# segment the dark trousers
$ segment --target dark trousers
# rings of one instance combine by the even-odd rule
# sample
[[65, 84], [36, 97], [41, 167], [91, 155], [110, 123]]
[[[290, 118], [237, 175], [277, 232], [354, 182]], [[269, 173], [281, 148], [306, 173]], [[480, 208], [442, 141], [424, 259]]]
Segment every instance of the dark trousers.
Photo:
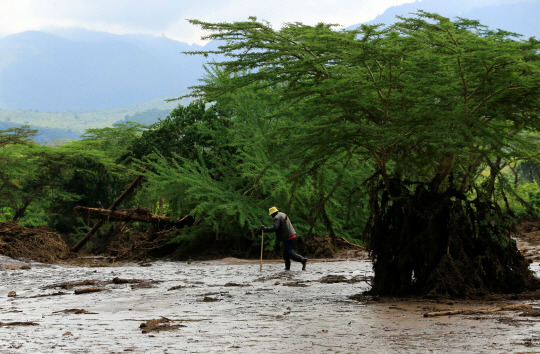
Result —
[[285, 263], [285, 269], [288, 270], [290, 269], [291, 261], [291, 259], [298, 262], [303, 262], [304, 258], [296, 253], [295, 254], [294, 247], [294, 243], [295, 239], [291, 239], [283, 242], [283, 256]]

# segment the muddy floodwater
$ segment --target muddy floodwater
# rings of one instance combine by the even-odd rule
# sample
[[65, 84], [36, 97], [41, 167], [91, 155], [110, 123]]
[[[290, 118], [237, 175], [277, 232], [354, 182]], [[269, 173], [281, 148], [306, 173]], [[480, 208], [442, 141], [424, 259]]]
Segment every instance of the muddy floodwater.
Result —
[[[416, 301], [376, 301], [354, 296], [368, 289], [372, 271], [370, 261], [309, 262], [307, 271], [300, 271], [300, 264], [293, 264], [293, 270], [285, 273], [280, 262], [266, 263], [260, 273], [259, 262], [231, 259], [203, 262], [162, 262], [82, 267], [19, 262], [0, 256], [0, 353], [7, 353], [124, 353], [202, 353], [215, 352], [268, 353], [272, 352], [341, 353], [431, 352], [518, 353], [540, 351], [540, 316], [524, 316], [518, 311], [504, 311], [482, 314], [423, 317], [426, 312], [461, 309], [487, 309], [499, 306], [502, 302]], [[521, 303], [540, 309], [540, 301], [505, 301], [504, 304]], [[538, 275], [538, 262], [531, 265]]]

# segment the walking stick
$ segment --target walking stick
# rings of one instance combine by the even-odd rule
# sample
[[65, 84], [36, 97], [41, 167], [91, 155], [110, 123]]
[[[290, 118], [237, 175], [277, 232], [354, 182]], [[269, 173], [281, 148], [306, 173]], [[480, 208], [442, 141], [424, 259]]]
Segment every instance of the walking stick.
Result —
[[264, 235], [264, 231], [261, 231], [261, 249], [260, 266], [260, 272], [262, 272], [262, 268], [263, 254]]

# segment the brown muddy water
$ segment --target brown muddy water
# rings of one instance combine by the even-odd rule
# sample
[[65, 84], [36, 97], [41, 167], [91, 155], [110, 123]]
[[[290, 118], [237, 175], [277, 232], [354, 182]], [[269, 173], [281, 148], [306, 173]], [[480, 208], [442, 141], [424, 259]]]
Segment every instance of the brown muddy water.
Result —
[[[253, 353], [281, 353], [301, 351], [307, 353], [511, 353], [540, 352], [540, 316], [520, 316], [520, 311], [502, 311], [485, 314], [424, 317], [426, 312], [461, 309], [487, 309], [514, 302], [374, 301], [354, 296], [368, 289], [372, 263], [365, 260], [329, 262], [308, 262], [308, 271], [300, 271], [300, 264], [293, 264], [293, 270], [285, 273], [280, 262], [265, 263], [260, 273], [258, 262], [231, 259], [203, 262], [158, 262], [101, 267], [93, 266], [82, 267], [19, 262], [0, 256], [0, 353], [125, 353], [201, 353], [224, 352]], [[540, 301], [521, 301], [536, 308], [540, 308]], [[539, 274], [539, 263], [530, 265]]]

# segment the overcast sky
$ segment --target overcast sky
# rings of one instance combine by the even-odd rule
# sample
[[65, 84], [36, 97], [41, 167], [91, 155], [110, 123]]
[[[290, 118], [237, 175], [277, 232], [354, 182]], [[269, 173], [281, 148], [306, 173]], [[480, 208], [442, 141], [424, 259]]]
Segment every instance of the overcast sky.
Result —
[[[49, 27], [77, 27], [120, 34], [134, 33], [139, 34], [144, 33], [167, 37], [189, 43], [201, 43], [200, 39], [202, 34], [197, 27], [189, 24], [185, 19], [196, 19], [213, 22], [245, 20], [250, 16], [255, 16], [259, 19], [269, 21], [274, 28], [279, 28], [284, 23], [297, 21], [306, 24], [315, 24], [320, 22], [340, 24], [345, 27], [355, 24], [370, 21], [389, 7], [422, 0], [0, 0], [0, 37], [28, 30], [40, 30]], [[458, 6], [471, 6], [489, 2], [511, 2], [511, 0], [451, 0]]]

